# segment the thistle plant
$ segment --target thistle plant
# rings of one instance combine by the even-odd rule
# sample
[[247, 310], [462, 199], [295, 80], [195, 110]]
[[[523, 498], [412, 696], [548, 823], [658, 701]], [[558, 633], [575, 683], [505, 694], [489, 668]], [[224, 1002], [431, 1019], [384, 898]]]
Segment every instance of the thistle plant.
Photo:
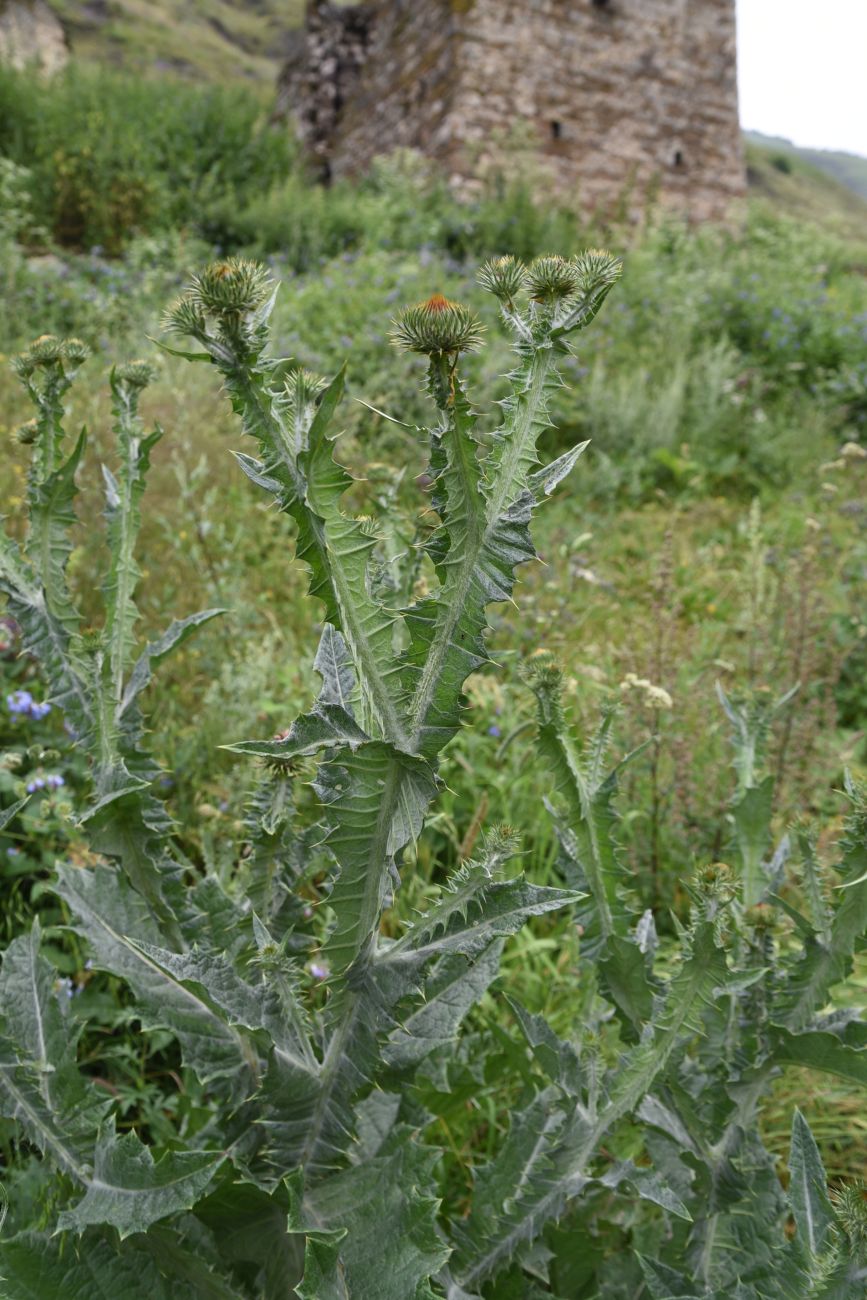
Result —
[[[321, 684], [313, 705], [275, 738], [227, 738], [227, 749], [261, 762], [231, 880], [196, 871], [180, 850], [147, 747], [141, 698], [160, 662], [220, 609], [176, 621], [155, 641], [137, 645], [136, 540], [150, 454], [161, 431], [145, 432], [137, 410], [151, 370], [137, 362], [111, 374], [117, 465], [104, 469], [108, 551], [102, 627], [84, 628], [65, 575], [84, 434], [64, 453], [64, 398], [85, 356], [79, 344], [40, 339], [17, 363], [35, 407], [26, 540], [0, 543], [0, 584], [92, 769], [91, 797], [79, 815], [98, 865], [59, 867], [55, 888], [94, 964], [127, 986], [144, 1032], [170, 1031], [198, 1102], [169, 1140], [118, 1132], [116, 1108], [78, 1065], [76, 1029], [56, 996], [38, 928], [9, 945], [0, 974], [0, 1106], [27, 1147], [40, 1152], [46, 1220], [4, 1242], [0, 1258], [3, 1297], [90, 1295], [381, 1300], [559, 1295], [861, 1296], [864, 1222], [854, 1193], [832, 1202], [806, 1122], [795, 1119], [788, 1203], [755, 1128], [760, 1099], [778, 1070], [794, 1062], [865, 1081], [867, 1054], [861, 1022], [823, 1012], [831, 988], [846, 976], [867, 928], [865, 806], [856, 789], [836, 904], [804, 832], [804, 911], [770, 875], [764, 892], [746, 897], [737, 871], [717, 863], [693, 881], [693, 919], [661, 962], [652, 917], [634, 915], [615, 843], [615, 779], [605, 762], [613, 718], [582, 748], [565, 719], [557, 665], [539, 657], [527, 673], [539, 700], [538, 760], [552, 765], [551, 810], [561, 832], [563, 887], [539, 887], [516, 868], [520, 840], [512, 828], [495, 828], [414, 919], [383, 925], [440, 786], [439, 755], [459, 738], [467, 676], [492, 667], [486, 643], [489, 605], [511, 598], [516, 567], [533, 559], [531, 516], [573, 471], [583, 444], [540, 467], [538, 449], [561, 358], [596, 315], [621, 272], [618, 260], [596, 250], [574, 259], [496, 260], [479, 277], [498, 302], [516, 354], [499, 426], [483, 434], [461, 372], [461, 357], [484, 340], [474, 313], [437, 295], [396, 319], [395, 343], [428, 358], [430, 507], [437, 521], [407, 561], [402, 521], [351, 517], [343, 503], [352, 481], [331, 450], [345, 373], [324, 382], [267, 351], [275, 288], [262, 268], [236, 258], [208, 267], [167, 315], [175, 353], [215, 367], [254, 450], [236, 454], [242, 472], [292, 523], [321, 634], [313, 662]], [[464, 1072], [481, 1088], [489, 1046], [470, 1015], [497, 979], [504, 943], [537, 916], [573, 908], [583, 931], [581, 970], [590, 990], [588, 1015], [567, 1040], [515, 1002], [512, 1034], [499, 1033], [513, 1091], [512, 1122], [458, 1206], [442, 1200], [448, 1152], [434, 1143], [433, 1103]], [[575, 1284], [604, 1203], [629, 1205], [635, 1250], [613, 1262], [601, 1251]], [[313, 827], [295, 813], [297, 787], [311, 777], [320, 819]], [[779, 941], [775, 917], [794, 925], [801, 947]], [[313, 987], [299, 960], [320, 939]], [[412, 596], [423, 566], [426, 595]], [[790, 1206], [796, 1235], [783, 1232]]]

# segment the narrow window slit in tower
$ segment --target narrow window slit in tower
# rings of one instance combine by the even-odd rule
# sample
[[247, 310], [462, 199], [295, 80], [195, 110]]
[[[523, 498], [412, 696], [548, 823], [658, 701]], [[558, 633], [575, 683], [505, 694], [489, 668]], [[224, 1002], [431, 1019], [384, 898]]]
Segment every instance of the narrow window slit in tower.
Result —
[[681, 150], [677, 150], [674, 155], [674, 166], [677, 168], [682, 168], [684, 165], [684, 158], [683, 154]]
[[551, 139], [558, 140], [562, 139], [563, 132], [562, 123], [557, 120], [553, 120], [550, 124]]

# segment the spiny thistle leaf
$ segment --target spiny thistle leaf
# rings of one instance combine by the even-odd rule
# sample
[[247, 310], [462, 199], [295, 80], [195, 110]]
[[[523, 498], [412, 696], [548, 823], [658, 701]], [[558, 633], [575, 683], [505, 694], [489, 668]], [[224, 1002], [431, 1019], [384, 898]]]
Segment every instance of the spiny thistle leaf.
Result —
[[617, 818], [612, 803], [616, 794], [619, 771], [635, 756], [630, 754], [609, 773], [602, 767], [613, 717], [607, 714], [583, 755], [564, 714], [561, 701], [562, 671], [549, 656], [541, 655], [529, 661], [524, 673], [538, 701], [538, 733], [540, 749], [554, 778], [556, 798], [565, 810], [565, 825], [560, 834], [565, 852], [577, 867], [579, 882], [589, 890], [590, 902], [580, 915], [583, 948], [589, 957], [595, 956], [616, 936], [625, 937], [631, 914], [625, 899], [625, 872], [619, 860], [614, 833]]
[[432, 1296], [429, 1284], [450, 1253], [435, 1226], [436, 1201], [431, 1170], [437, 1154], [419, 1145], [408, 1131], [392, 1143], [388, 1153], [336, 1175], [312, 1188], [304, 1188], [300, 1174], [286, 1181], [292, 1198], [290, 1230], [308, 1233], [304, 1280], [296, 1293], [304, 1300], [422, 1300]]
[[[25, 1232], [3, 1242], [0, 1264], [0, 1294], [4, 1300], [94, 1300], [111, 1297], [126, 1300], [195, 1300], [195, 1295], [178, 1277], [166, 1278], [148, 1252], [126, 1243], [119, 1249], [95, 1233], [89, 1234], [78, 1243], [50, 1238], [35, 1232]], [[222, 1292], [222, 1300], [240, 1300], [240, 1294], [227, 1289]]]
[[825, 1254], [836, 1219], [828, 1196], [826, 1176], [815, 1140], [800, 1112], [796, 1107], [793, 1118], [789, 1167], [790, 1171], [789, 1198], [799, 1238], [809, 1260]]
[[398, 855], [420, 835], [427, 808], [437, 792], [436, 777], [428, 764], [381, 742], [371, 741], [352, 749], [344, 748], [334, 751], [319, 770], [316, 787], [330, 825], [327, 842], [340, 870], [328, 901], [335, 915], [335, 923], [324, 952], [335, 974], [368, 962], [388, 886], [393, 883]]
[[0, 810], [0, 831], [5, 830], [27, 805], [29, 801], [29, 797], [24, 797], [6, 808]]
[[496, 940], [471, 963], [461, 954], [446, 954], [435, 964], [423, 987], [423, 1004], [401, 1020], [400, 1026], [391, 1032], [383, 1050], [383, 1060], [387, 1068], [402, 1071], [415, 1067], [433, 1052], [447, 1049], [457, 1037], [461, 1023], [469, 1011], [481, 998], [498, 975], [503, 945], [503, 940]]
[[132, 1133], [117, 1138], [113, 1125], [107, 1125], [101, 1131], [95, 1148], [93, 1177], [82, 1200], [59, 1216], [59, 1229], [82, 1233], [87, 1227], [107, 1224], [117, 1229], [121, 1239], [136, 1233], [145, 1232], [155, 1222], [192, 1207], [213, 1178], [225, 1158], [222, 1152], [166, 1152], [155, 1162], [149, 1149]]
[[131, 889], [117, 872], [102, 867], [90, 871], [60, 867], [57, 891], [72, 910], [74, 928], [89, 942], [95, 964], [127, 980], [134, 992], [144, 1020], [150, 1025], [168, 1027], [179, 1039], [185, 1060], [204, 1082], [222, 1078], [231, 1080], [236, 1087], [249, 1091], [257, 1069], [256, 1055], [243, 1031], [231, 1026], [209, 998], [187, 987], [151, 957], [139, 944], [161, 947], [161, 932], [143, 898]]
[[75, 1049], [77, 1035], [56, 994], [56, 973], [40, 952], [41, 932], [37, 919], [29, 935], [16, 938], [5, 951], [0, 979], [0, 1112], [19, 1123], [26, 1136], [78, 1183], [87, 1180], [92, 1143], [107, 1103], [78, 1071]]
[[838, 870], [843, 880], [835, 893], [836, 902], [829, 920], [824, 908], [820, 908], [814, 933], [807, 936], [801, 957], [791, 965], [774, 1009], [774, 1021], [792, 1030], [804, 1028], [813, 1015], [825, 1005], [831, 988], [847, 976], [852, 967], [852, 957], [867, 929], [867, 798], [853, 787], [850, 792], [852, 805], [841, 844], [842, 856]]
[[[457, 1249], [452, 1271], [461, 1288], [470, 1291], [508, 1262], [522, 1245], [536, 1239], [549, 1221], [559, 1218], [570, 1199], [580, 1194], [592, 1177], [591, 1163], [604, 1137], [636, 1108], [668, 1066], [673, 1055], [701, 1026], [704, 1012], [713, 1005], [717, 989], [725, 982], [726, 964], [723, 954], [715, 945], [712, 926], [703, 923], [691, 937], [682, 964], [670, 980], [665, 1000], [641, 1042], [625, 1055], [618, 1068], [612, 1071], [606, 1099], [597, 1109], [593, 1098], [588, 1105], [579, 1094], [578, 1107], [566, 1109], [561, 1098], [555, 1105], [553, 1092], [544, 1093], [514, 1122], [509, 1140], [486, 1172], [484, 1190], [477, 1187], [469, 1217], [454, 1230]], [[660, 1194], [656, 1183], [650, 1185], [655, 1196]]]

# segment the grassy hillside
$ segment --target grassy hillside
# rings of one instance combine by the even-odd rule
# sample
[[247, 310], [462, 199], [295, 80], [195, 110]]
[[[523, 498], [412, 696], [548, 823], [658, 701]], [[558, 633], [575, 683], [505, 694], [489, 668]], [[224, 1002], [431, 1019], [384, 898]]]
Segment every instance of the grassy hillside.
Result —
[[799, 148], [786, 139], [766, 136], [756, 132], [746, 132], [747, 141], [772, 154], [778, 162], [807, 164], [830, 176], [867, 201], [867, 158], [839, 151]]
[[775, 145], [752, 143], [748, 136], [747, 161], [750, 193], [754, 200], [796, 220], [819, 226], [842, 237], [863, 243], [867, 237], [867, 201], [851, 188], [825, 170], [811, 163], [798, 151], [793, 149], [783, 152]]
[[290, 30], [300, 24], [306, 0], [98, 0], [84, 4], [78, 0], [53, 0], [53, 6], [66, 24], [74, 54], [79, 58], [151, 71], [170, 71], [217, 80], [235, 77], [272, 83]]

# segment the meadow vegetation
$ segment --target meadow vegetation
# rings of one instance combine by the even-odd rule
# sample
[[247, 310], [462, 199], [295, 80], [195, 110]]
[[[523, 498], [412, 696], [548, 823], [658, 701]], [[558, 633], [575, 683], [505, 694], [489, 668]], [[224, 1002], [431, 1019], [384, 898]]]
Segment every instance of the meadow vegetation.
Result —
[[[340, 1207], [376, 1180], [395, 1194], [378, 1208], [414, 1243], [403, 1296], [856, 1296], [863, 1272], [864, 1081], [864, 779], [867, 774], [867, 254], [850, 220], [814, 226], [756, 202], [736, 229], [689, 231], [660, 217], [641, 235], [615, 221], [587, 229], [565, 203], [539, 202], [537, 177], [497, 177], [464, 205], [414, 156], [385, 159], [357, 186], [315, 187], [255, 96], [77, 71], [48, 87], [0, 74], [0, 286], [7, 304], [0, 349], [27, 359], [0, 377], [2, 509], [38, 580], [80, 607], [72, 652], [53, 663], [14, 591], [0, 631], [0, 866], [7, 993], [30, 972], [59, 1057], [34, 1059], [31, 1027], [5, 1026], [19, 1087], [51, 1092], [50, 1070], [70, 1081], [77, 1161], [65, 1166], [18, 1113], [1, 1126], [10, 1232], [85, 1232], [65, 1256], [43, 1236], [23, 1238], [5, 1259], [10, 1297], [86, 1285], [76, 1268], [155, 1270], [148, 1294], [257, 1295], [300, 1295], [375, 1295], [380, 1274], [339, 1240], [369, 1234]], [[340, 827], [339, 772], [370, 778], [359, 756], [406, 751], [401, 694], [390, 713], [380, 680], [425, 670], [427, 616], [401, 616], [370, 655], [352, 641], [353, 611], [307, 596], [305, 523], [273, 463], [276, 424], [324, 439], [318, 382], [348, 363], [337, 453], [355, 481], [330, 478], [300, 496], [336, 529], [330, 542], [365, 621], [432, 601], [474, 536], [442, 459], [451, 431], [485, 472], [487, 501], [514, 507], [521, 492], [498, 496], [498, 401], [513, 427], [526, 381], [513, 378], [516, 314], [482, 263], [510, 254], [550, 280], [512, 286], [536, 343], [582, 292], [595, 310], [603, 264], [586, 263], [567, 292], [535, 259], [604, 243], [623, 261], [623, 274], [593, 325], [562, 352], [535, 435], [543, 465], [591, 445], [533, 523], [540, 563], [520, 569], [515, 601], [488, 606], [486, 651], [447, 678], [464, 725], [437, 759], [422, 746], [411, 783], [419, 804], [393, 845], [402, 882], [375, 941], [331, 891], [334, 866], [353, 871], [316, 829], [324, 802]], [[275, 1141], [244, 1146], [245, 1097], [231, 1093], [226, 1040], [238, 1031], [252, 1075], [297, 1050], [318, 1081], [371, 942], [379, 958], [406, 953], [399, 990], [381, 971], [359, 1078], [334, 1069], [320, 1149], [299, 1162], [285, 1116], [264, 1115]], [[115, 710], [130, 667], [133, 618], [145, 647], [171, 623], [214, 607], [229, 611], [178, 644], [147, 690], [147, 727], [131, 713], [118, 760], [149, 793], [119, 785], [67, 694], [83, 659], [102, 654]], [[460, 354], [460, 374], [484, 433], [478, 433], [454, 383], [418, 356], [398, 362], [390, 336], [399, 310], [436, 292], [468, 305], [485, 327], [485, 348]], [[242, 307], [201, 278], [172, 349], [205, 353], [204, 366], [147, 342], [196, 267], [238, 254], [259, 258], [281, 286], [266, 319], [255, 277]], [[189, 1173], [170, 1221], [130, 1218], [98, 1201], [88, 1169], [98, 1127], [103, 1164]], [[218, 1036], [200, 1059], [185, 1022], [155, 1012], [162, 980], [198, 998], [219, 970], [222, 994], [204, 1000]], [[160, 889], [111, 827], [117, 802], [159, 834]], [[110, 952], [80, 881], [109, 878], [132, 946]], [[250, 1008], [264, 971], [306, 1027], [289, 1042], [276, 1037], [274, 1007]], [[335, 733], [335, 688], [310, 653], [321, 637], [343, 675], [355, 672], [354, 705]], [[290, 1220], [280, 1277], [270, 1276], [252, 1241]], [[499, 930], [484, 910], [524, 879], [522, 901]], [[368, 565], [355, 570], [333, 494], [339, 489]], [[247, 1188], [236, 1202], [216, 1153], [229, 1149]], [[121, 502], [139, 527], [136, 555], [118, 541]], [[242, 1224], [235, 1258], [216, 1247], [228, 1214]], [[109, 549], [96, 521], [106, 506], [98, 465], [109, 462]], [[238, 470], [239, 420], [260, 445]], [[606, 855], [595, 880], [588, 840], [603, 836]], [[352, 1135], [354, 1162], [340, 1171], [341, 1129]], [[313, 785], [311, 724], [326, 760]], [[415, 935], [428, 935], [427, 966], [411, 957]], [[484, 594], [501, 602], [512, 586], [502, 575]], [[160, 980], [142, 983], [142, 943]], [[301, 725], [320, 690], [319, 722]], [[165, 428], [142, 453], [142, 430]], [[89, 443], [67, 461], [83, 424]]]

